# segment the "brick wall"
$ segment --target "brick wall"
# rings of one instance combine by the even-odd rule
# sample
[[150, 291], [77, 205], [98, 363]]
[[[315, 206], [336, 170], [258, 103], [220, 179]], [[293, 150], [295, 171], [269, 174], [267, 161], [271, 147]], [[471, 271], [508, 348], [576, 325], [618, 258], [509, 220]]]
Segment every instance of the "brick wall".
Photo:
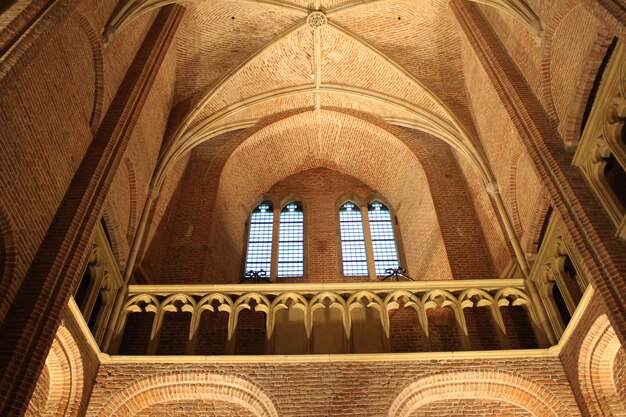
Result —
[[504, 227], [496, 210], [495, 204], [492, 199], [486, 191], [483, 183], [475, 169], [464, 156], [455, 155], [459, 168], [463, 174], [469, 195], [473, 204], [484, 239], [485, 244], [487, 248], [486, 254], [490, 259], [497, 276], [501, 276], [511, 258], [515, 255], [508, 241]]
[[[480, 375], [496, 380], [498, 374], [507, 379], [495, 391], [485, 390], [483, 399], [489, 399], [490, 392], [505, 392], [510, 384], [518, 378], [525, 379], [524, 388], [512, 388], [510, 400], [524, 406], [539, 399], [546, 402], [545, 393], [537, 389], [547, 390], [556, 397], [551, 403], [560, 416], [577, 416], [576, 406], [558, 358], [535, 358], [531, 361], [521, 358], [464, 360], [426, 360], [391, 362], [317, 362], [287, 363], [249, 363], [243, 362], [214, 364], [154, 363], [102, 364], [98, 378], [99, 384], [93, 394], [88, 414], [95, 415], [100, 408], [109, 404], [119, 404], [115, 395], [134, 383], [141, 390], [159, 386], [169, 392], [158, 375], [175, 375], [180, 384], [174, 395], [186, 396], [188, 400], [199, 397], [212, 400], [211, 390], [218, 390], [217, 382], [212, 383], [215, 388], [199, 385], [202, 378], [214, 380], [231, 375], [241, 376], [253, 385], [256, 399], [267, 398], [264, 402], [266, 410], [274, 408], [283, 416], [385, 416], [397, 395], [412, 382], [433, 375], [458, 374], [457, 384], [449, 383], [451, 390], [446, 391], [446, 397], [454, 400], [455, 389], [462, 389], [465, 377], [481, 380]], [[477, 408], [477, 403], [451, 400], [450, 404], [458, 404], [459, 409], [449, 409], [449, 415], [461, 415]], [[232, 398], [238, 397], [237, 384], [229, 383]], [[148, 398], [137, 403], [139, 408], [146, 407]], [[157, 398], [162, 395], [153, 389], [151, 398]], [[198, 377], [198, 385], [188, 383]], [[198, 402], [199, 409], [204, 409], [205, 404]], [[513, 407], [504, 409], [512, 412]], [[274, 415], [269, 412], [260, 415]], [[493, 409], [493, 405], [489, 405], [487, 409]], [[169, 397], [170, 404], [174, 397]]]
[[[564, 369], [572, 387], [573, 392], [583, 415], [591, 417], [600, 413], [609, 412], [604, 398], [609, 397], [613, 389], [618, 388], [617, 397], [623, 399], [623, 384], [616, 383], [614, 387], [602, 387], [600, 380], [602, 375], [612, 379], [614, 372], [621, 373], [621, 366], [619, 359], [624, 354], [618, 351], [614, 368], [601, 365], [601, 359], [593, 353], [598, 349], [598, 345], [605, 346], [607, 341], [605, 337], [603, 328], [609, 325], [604, 312], [606, 308], [598, 296], [594, 295], [585, 313], [577, 325], [572, 335], [561, 351], [560, 356]], [[592, 377], [591, 372], [597, 372]], [[621, 381], [615, 378], [614, 382]], [[592, 357], [594, 362], [590, 363]]]
[[137, 417], [254, 417], [257, 415], [244, 407], [227, 401], [211, 400], [200, 400], [182, 401], [174, 400], [172, 401], [158, 404], [142, 411], [135, 415]]
[[228, 324], [229, 316], [227, 312], [207, 311], [203, 312], [200, 321], [197, 336], [197, 341], [196, 348], [194, 353], [204, 355], [219, 355], [224, 354], [227, 350]]
[[0, 134], [2, 152], [0, 158], [0, 197], [13, 236], [15, 256], [10, 289], [2, 287], [6, 297], [0, 308], [0, 316], [4, 315], [16, 289], [19, 285], [78, 166], [92, 138], [92, 134], [99, 121], [97, 116], [104, 114], [151, 20], [151, 15], [147, 15], [118, 37], [115, 45], [105, 51], [99, 43], [97, 34], [116, 3], [115, 2], [86, 2], [72, 15], [59, 20], [50, 35], [41, 37], [21, 56], [19, 61], [0, 81], [0, 117], [3, 121], [3, 128]]
[[535, 333], [526, 308], [521, 306], [512, 306], [510, 307], [500, 307], [500, 312], [502, 316], [510, 346], [513, 349], [535, 348], [539, 347]]
[[[250, 144], [235, 152], [246, 136], [239, 133], [221, 136], [211, 147], [194, 153], [195, 165], [187, 170], [185, 157], [171, 173], [150, 216], [144, 247], [148, 254], [140, 265], [153, 282], [213, 282], [238, 279], [245, 245], [245, 222], [255, 199], [265, 192], [285, 192], [294, 173], [321, 166], [343, 172], [331, 178], [331, 190], [326, 194], [305, 187], [311, 179], [302, 174], [296, 191], [315, 202], [325, 202], [343, 190], [377, 190], [389, 199], [398, 216], [409, 269], [435, 280], [500, 274], [511, 256], [490, 202], [468, 164], [424, 135], [401, 146], [376, 127], [360, 125], [353, 118], [322, 113], [323, 136], [309, 120], [295, 118], [275, 129], [263, 147]], [[105, 49], [98, 37], [116, 5], [116, 0], [84, 1], [56, 25], [50, 36], [41, 37], [0, 81], [0, 120], [0, 229], [2, 233], [2, 294], [0, 318], [4, 316], [86, 150], [155, 14], [149, 12], [130, 23]], [[454, 19], [444, 2], [425, 1], [414, 7], [372, 8], [338, 17], [336, 21], [357, 32], [417, 76], [449, 105], [475, 141], [479, 133], [519, 237], [527, 249], [534, 238], [530, 233], [545, 196], [530, 159], [524, 154], [505, 111], [467, 43], [459, 39]], [[356, 415], [383, 415], [393, 396], [387, 388], [398, 374], [411, 378], [446, 369], [511, 369], [550, 387], [571, 406], [572, 402], [560, 363], [553, 359], [517, 360], [435, 361], [409, 364], [291, 365], [254, 364], [232, 365], [108, 365], [99, 371], [97, 361], [73, 320], [66, 317], [64, 327], [72, 336], [83, 367], [84, 384], [76, 404], [84, 411], [96, 373], [100, 371], [93, 406], [105, 404], [109, 393], [123, 385], [155, 373], [195, 369], [203, 372], [244, 373], [268, 389], [286, 415], [313, 415], [326, 405], [336, 406], [337, 412]], [[577, 116], [609, 35], [586, 9], [566, 2], [534, 2], [547, 30], [539, 48], [519, 24], [492, 8], [481, 7], [551, 117], [565, 141], [575, 141]], [[213, 47], [202, 51], [216, 62], [216, 71], [201, 74], [195, 69], [175, 67], [196, 60], [193, 47], [177, 56], [173, 47], [147, 101], [122, 167], [111, 188], [104, 216], [110, 220], [118, 260], [123, 262], [140, 215], [174, 98], [178, 104], [194, 100], [196, 87], [208, 88], [253, 49], [231, 50], [230, 60], [221, 62]], [[264, 314], [243, 312], [237, 335], [236, 353], [260, 353], [264, 347]], [[432, 341], [436, 350], [458, 349], [459, 336], [449, 309], [430, 309], [430, 324], [440, 335]], [[533, 347], [532, 328], [520, 307], [502, 310], [508, 334], [516, 336], [515, 346]], [[407, 350], [421, 343], [408, 333], [414, 330], [408, 309], [393, 313], [392, 349]], [[579, 349], [587, 332], [582, 330], [569, 343], [561, 357], [580, 405], [588, 401], [577, 384]], [[131, 314], [125, 351], [144, 354], [152, 322]], [[483, 310], [465, 311], [474, 348], [489, 348], [494, 338], [478, 325], [486, 322]], [[160, 353], [181, 352], [182, 341], [174, 331], [188, 325], [184, 318], [166, 317]], [[230, 83], [236, 87], [223, 94], [231, 103], [242, 99], [244, 88], [268, 87], [255, 70], [246, 72], [255, 83]], [[328, 243], [308, 242], [309, 256], [329, 266]], [[448, 403], [469, 416], [479, 408], [492, 409], [498, 401]], [[355, 77], [354, 85], [383, 89], [390, 79]], [[311, 280], [323, 280], [340, 268], [336, 261], [333, 272], [311, 262]], [[346, 81], [356, 73], [343, 65], [332, 75], [335, 82]], [[47, 376], [44, 372], [33, 403], [35, 409], [42, 406]], [[624, 374], [624, 354], [619, 352], [612, 372], [620, 379]], [[308, 65], [295, 68], [293, 80], [309, 79]], [[424, 97], [400, 86], [393, 92], [410, 99]], [[256, 160], [277, 169], [261, 173], [248, 162]], [[182, 400], [176, 413], [201, 413]], [[597, 318], [590, 315], [581, 321], [581, 329], [590, 329]], [[408, 22], [399, 34], [389, 35], [397, 21]], [[286, 14], [278, 27], [286, 28], [297, 19]], [[207, 336], [199, 342], [203, 349], [216, 349]], [[225, 322], [216, 322], [214, 333], [222, 338]], [[302, 390], [302, 399], [289, 390], [295, 381]], [[190, 20], [203, 23], [201, 5]], [[298, 139], [281, 148], [286, 132]], [[221, 47], [240, 41], [232, 32]], [[254, 36], [257, 48], [272, 37]], [[247, 25], [259, 19], [256, 13], [246, 14]], [[246, 187], [248, 178], [259, 177], [255, 187]], [[434, 414], [443, 412], [436, 403], [428, 408]], [[224, 404], [206, 402], [203, 407], [220, 407]], [[309, 213], [324, 218], [320, 208]], [[195, 35], [191, 28], [181, 42]], [[437, 150], [434, 157], [423, 152], [428, 149]], [[232, 11], [223, 6], [222, 18]], [[236, 156], [227, 168], [227, 156]], [[350, 408], [365, 403], [365, 410]], [[222, 168], [227, 174], [220, 185]], [[599, 313], [603, 304], [594, 301]], [[318, 225], [330, 229], [329, 222]]]
[[[166, 56], [134, 130], [127, 149], [124, 164], [121, 164], [115, 177], [107, 198], [107, 210], [105, 214], [112, 217], [119, 230], [117, 244], [120, 248], [118, 262], [124, 263], [131, 243], [135, 236], [135, 230], [130, 227], [136, 228], [148, 194], [151, 179], [164, 136], [173, 97], [176, 53], [175, 48], [171, 48]], [[167, 205], [172, 195], [172, 186], [167, 184], [160, 195], [159, 201], [161, 205], [152, 216], [152, 222], [158, 223], [163, 215], [161, 207]], [[171, 176], [171, 182], [176, 183], [177, 176], [175, 169]]]
[[[106, 112], [122, 81], [138, 48], [143, 40], [157, 12], [149, 12], [133, 21], [123, 30], [105, 47], [99, 38], [97, 42], [100, 46], [103, 61], [102, 70], [102, 83], [99, 87], [102, 98], [102, 115]], [[79, 4], [76, 13], [89, 23], [84, 25], [89, 27], [99, 36], [117, 4], [115, 0], [87, 0]]]
[[[210, 245], [224, 245], [223, 238], [212, 242], [211, 235], [215, 200], [220, 179], [220, 172], [230, 153], [242, 140], [241, 133], [234, 132], [222, 136], [219, 141], [210, 141], [196, 148], [177, 164], [175, 170], [169, 173], [163, 188], [171, 194], [176, 189], [176, 196], [171, 198], [171, 204], [167, 205], [160, 199], [156, 210], [162, 211], [161, 218], [163, 222], [157, 222], [158, 218], [151, 222], [150, 245], [145, 257], [146, 277], [149, 281], [169, 283], [178, 282], [208, 282], [207, 275], [210, 271], [212, 279], [216, 282], [225, 281], [224, 273], [232, 273], [231, 269], [217, 270], [212, 264]], [[238, 268], [241, 261], [238, 258], [236, 265]], [[221, 259], [221, 268], [225, 259]], [[234, 262], [229, 257], [228, 262]]]
[[[538, 45], [534, 37], [525, 26], [508, 14], [492, 6], [488, 6], [480, 5], [481, 12], [485, 15], [512, 57], [514, 58], [529, 84], [537, 96], [540, 97], [542, 90], [542, 75], [541, 71], [542, 51], [541, 45]], [[539, 16], [545, 29], [546, 23], [551, 21], [558, 3], [566, 4], [566, 1], [551, 2], [551, 5], [547, 2], [532, 0], [528, 2]]]
[[96, 375], [100, 365], [100, 361], [97, 354], [87, 340], [83, 332], [74, 316], [66, 309], [62, 323], [68, 329], [71, 338], [67, 343], [68, 347], [66, 349], [73, 351], [73, 356], [82, 368], [82, 372], [78, 372], [72, 376], [82, 381], [82, 389], [75, 392], [77, 398], [75, 403], [75, 407], [70, 407], [71, 415], [75, 415], [80, 416], [85, 414], [93, 389], [97, 385]]
[[439, 307], [427, 309], [427, 315], [429, 330], [431, 351], [439, 352], [444, 351], [457, 351], [462, 349], [459, 331], [456, 318], [452, 309], [448, 307]]
[[[245, 223], [251, 210], [258, 202], [259, 197], [279, 181], [290, 175], [311, 168], [325, 167], [355, 177], [384, 196], [396, 210], [403, 237], [408, 236], [405, 243], [408, 271], [419, 271], [422, 277], [430, 279], [442, 279], [451, 278], [444, 247], [423, 169], [415, 157], [403, 143], [376, 125], [365, 123], [353, 116], [335, 111], [322, 111], [324, 131], [317, 135], [317, 118], [310, 113], [302, 113], [263, 128], [235, 150], [223, 170], [218, 191], [214, 214], [214, 223], [221, 227], [214, 232], [221, 240], [221, 247], [216, 247], [215, 259], [233, 259], [230, 264], [237, 265], [233, 274], [238, 275], [244, 247]], [[271, 170], [257, 170], [257, 166], [273, 166]], [[284, 140], [287, 134], [295, 139]]]
[[[233, 134], [231, 138], [225, 137], [220, 149], [209, 143], [195, 149], [183, 182], [184, 195], [177, 197], [182, 204], [177, 204], [177, 210], [173, 214], [175, 221], [169, 229], [170, 242], [161, 274], [163, 282], [234, 282], [240, 277], [245, 247], [245, 224], [252, 209], [262, 193], [268, 193], [273, 184], [252, 197], [248, 188], [258, 189], [261, 179], [257, 176], [249, 181], [240, 176], [231, 178], [229, 173], [218, 176], [231, 151], [241, 142], [241, 138]], [[391, 201], [391, 208], [399, 207], [396, 213], [405, 244], [405, 252], [409, 270], [424, 271], [425, 278], [450, 278], [444, 269], [447, 264], [443, 242], [437, 238], [439, 231], [431, 226], [437, 221], [429, 201], [416, 195], [406, 194], [421, 186], [412, 181], [423, 181], [423, 177], [418, 180], [413, 173], [394, 185], [392, 197], [385, 194], [383, 190], [377, 190]], [[325, 208], [325, 213], [316, 213], [312, 207], [305, 212], [306, 218], [312, 220], [304, 227], [317, 226], [322, 234], [306, 229], [311, 239], [317, 239], [321, 242], [316, 248], [314, 240], [307, 246], [309, 262], [320, 262], [331, 268], [330, 273], [324, 274], [320, 268], [310, 270], [315, 273], [315, 279], [337, 279], [336, 271], [341, 267], [337, 259], [339, 252], [328, 246], [328, 233], [338, 233], [337, 217], [330, 212], [340, 194], [365, 193], [353, 188], [354, 184], [342, 181], [330, 188], [319, 206]], [[295, 184], [290, 186], [293, 192], [313, 201], [314, 191], [319, 194], [314, 199], [320, 199], [319, 192], [302, 177], [298, 184], [308, 184], [309, 189], [295, 189]], [[327, 219], [330, 223], [315, 225], [315, 217]], [[232, 165], [248, 167], [251, 162], [237, 161]], [[224, 189], [224, 182], [235, 181], [229, 190]], [[260, 159], [253, 164], [263, 165], [262, 157], [256, 156]], [[334, 182], [320, 179], [322, 185]], [[273, 144], [267, 144], [268, 150], [275, 149]], [[247, 203], [242, 204], [244, 189]], [[234, 192], [238, 193], [230, 198], [225, 196]], [[420, 216], [414, 216], [414, 209], [420, 212]], [[380, 172], [388, 174], [383, 167]], [[389, 174], [396, 175], [393, 168]], [[338, 184], [344, 184], [342, 190]]]
[[26, 413], [27, 416], [39, 416], [44, 414], [49, 395], [51, 381], [49, 369], [47, 363], [40, 374], [34, 391], [28, 406]]
[[154, 318], [154, 313], [133, 313], [128, 315], [123, 335], [120, 343], [119, 354], [126, 355], [147, 355]]
[[167, 282], [171, 278], [167, 277], [161, 278], [161, 269], [164, 262], [169, 262], [171, 256], [176, 256], [169, 248], [170, 238], [170, 226], [175, 223], [175, 216], [183, 191], [183, 187], [179, 187], [189, 160], [189, 154], [180, 159], [169, 173], [164, 182], [156, 202], [153, 206], [147, 228], [143, 238], [140, 254], [137, 260], [135, 269], [140, 268], [144, 280], [156, 283], [160, 281]]
[[187, 343], [189, 336], [189, 332], [191, 321], [191, 313], [173, 313], [164, 314], [163, 321], [161, 325], [160, 336], [156, 354], [161, 355], [186, 355]]
[[391, 352], [414, 352], [426, 350], [424, 345], [423, 332], [419, 327], [416, 310], [410, 308], [400, 308], [389, 313], [390, 328], [389, 343]]
[[[32, 48], [19, 72], [13, 72], [0, 80], [0, 117], [3, 122], [3, 128], [0, 132], [0, 199], [9, 219], [14, 236], [16, 257], [10, 291], [2, 290], [7, 295], [5, 301], [10, 302], [26, 271], [68, 186], [74, 172], [91, 140], [91, 134], [88, 122], [93, 100], [93, 68], [90, 44], [79, 28], [66, 19], [52, 38], [38, 46], [36, 53]], [[54, 91], [65, 91], [72, 100], [65, 104]], [[41, 78], [41, 68], [46, 68], [51, 76]], [[6, 313], [4, 301], [0, 314]]]
[[45, 365], [38, 379], [36, 387], [26, 413], [27, 416], [49, 416], [63, 415], [69, 417], [84, 415], [95, 381], [95, 376], [100, 363], [98, 356], [89, 344], [73, 315], [65, 309], [64, 317], [46, 361]]
[[493, 316], [489, 308], [485, 307], [472, 307], [462, 309], [468, 330], [468, 336], [471, 350], [497, 350], [501, 348], [501, 344], [498, 338], [497, 330], [497, 326], [493, 320]]
[[521, 407], [502, 401], [494, 401], [475, 399], [460, 399], [456, 400], [448, 400], [432, 403], [427, 406], [420, 408], [418, 412], [412, 414], [411, 417], [449, 417], [453, 416], [474, 417], [490, 416], [499, 417], [530, 417], [534, 415], [529, 411]]
[[514, 167], [514, 171], [509, 175], [508, 194], [511, 201], [513, 221], [516, 231], [521, 239], [520, 242], [524, 250], [528, 253], [536, 252], [537, 248], [537, 243], [544, 220], [548, 205], [549, 205], [547, 195], [538, 176], [535, 172], [532, 163], [525, 152], [519, 158]]
[[[412, 74], [423, 84], [437, 95], [449, 108], [454, 109], [454, 115], [460, 122], [474, 141], [477, 137], [476, 129], [472, 121], [471, 110], [467, 105], [468, 99], [464, 86], [464, 78], [459, 39], [456, 22], [450, 12], [449, 5], [438, 1], [429, 0], [413, 4], [403, 2], [374, 4], [370, 7], [359, 7], [332, 17], [334, 21], [356, 33]], [[363, 84], [367, 87], [382, 88], [372, 82], [372, 76], [358, 77], [354, 75], [373, 65], [368, 61], [348, 73], [349, 79], [340, 79], [345, 84]], [[394, 96], [403, 97], [409, 93], [414, 93], [415, 89], [404, 84], [405, 90], [394, 88]], [[391, 85], [389, 77], [383, 77], [384, 81], [381, 92], [387, 90]], [[379, 67], [368, 70], [370, 74], [381, 72]], [[407, 100], [416, 104], [415, 98], [411, 97]]]
[[623, 407], [626, 411], [626, 384], [622, 383], [626, 380], [626, 352], [623, 347], [618, 352], [613, 361], [612, 380], [614, 381], [617, 392], [617, 396]]
[[532, 6], [541, 19], [544, 31], [540, 40], [535, 39], [523, 26], [510, 16], [494, 8], [481, 5], [481, 10], [514, 60], [535, 94], [541, 101], [553, 121], [558, 124], [560, 132], [566, 142], [570, 143], [578, 141], [582, 112], [602, 57], [602, 51], [606, 49], [610, 40], [605, 28], [582, 2], [562, 1], [548, 2], [534, 1]]
[[[463, 39], [464, 49], [463, 48], [464, 65], [468, 77], [466, 82], [478, 130], [481, 136], [481, 141], [498, 185], [502, 197], [518, 237], [525, 247], [532, 246], [531, 242], [536, 238], [534, 224], [537, 220], [537, 211], [545, 210], [546, 192], [538, 175], [526, 153], [515, 128], [511, 121], [494, 88], [489, 85], [489, 80], [468, 43]], [[478, 211], [479, 215], [483, 213], [488, 214], [488, 211]], [[469, 176], [467, 168], [464, 173]], [[487, 224], [486, 219], [481, 222]]]
[[266, 314], [260, 311], [242, 310], [239, 315], [236, 329], [234, 337], [234, 353], [244, 355], [261, 355], [265, 353], [266, 349]]
[[[565, 134], [571, 131], [576, 134], [580, 132], [579, 125], [572, 129], [566, 124], [574, 122], [571, 118], [572, 113], [580, 113], [585, 108], [580, 106], [581, 102], [586, 104], [588, 92], [583, 98], [582, 94], [584, 90], [595, 77], [599, 63], [598, 57], [593, 57], [596, 43], [605, 41], [597, 38], [604, 38], [601, 34], [602, 26], [596, 19], [583, 5], [580, 4], [565, 11], [560, 9], [560, 13], [565, 13], [556, 27], [548, 50], [544, 49], [542, 59], [542, 64], [549, 63], [549, 72], [542, 81], [550, 90], [550, 96], [546, 97], [546, 108], [555, 110], [559, 123], [559, 131], [565, 140], [577, 142], [578, 136], [568, 138]], [[589, 64], [593, 64], [593, 70], [587, 73], [590, 69]], [[576, 49], [570, 46], [577, 45]]]
[[[397, 134], [401, 139], [415, 154], [424, 168], [428, 179], [429, 187], [437, 215], [450, 266], [454, 279], [464, 279], [494, 277], [495, 272], [491, 260], [487, 254], [487, 246], [477, 216], [477, 212], [469, 193], [463, 174], [458, 165], [451, 147], [441, 140], [421, 132], [405, 129], [398, 129]], [[485, 207], [488, 213], [481, 213], [482, 216], [489, 216], [490, 207]]]

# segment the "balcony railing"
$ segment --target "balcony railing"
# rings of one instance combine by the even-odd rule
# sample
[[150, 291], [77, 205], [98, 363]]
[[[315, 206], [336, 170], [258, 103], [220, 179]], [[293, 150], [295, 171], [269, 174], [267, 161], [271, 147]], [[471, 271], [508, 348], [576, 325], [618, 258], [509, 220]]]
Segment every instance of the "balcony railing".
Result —
[[588, 285], [575, 257], [571, 257], [572, 245], [559, 219], [554, 215], [546, 229], [544, 239], [528, 279], [499, 279], [432, 281], [336, 283], [276, 283], [209, 285], [138, 285], [124, 286], [104, 231], [100, 229], [96, 236], [93, 252], [75, 296], [78, 307], [101, 350], [110, 354], [131, 355], [215, 355], [310, 354], [417, 352], [517, 349], [547, 347], [557, 344], [575, 313]]
[[481, 280], [304, 284], [172, 285], [131, 285], [123, 308], [118, 318], [109, 352], [120, 354], [182, 354], [207, 355], [230, 354], [291, 354], [405, 352], [533, 348], [547, 345], [542, 323], [533, 307], [522, 279], [487, 279]]

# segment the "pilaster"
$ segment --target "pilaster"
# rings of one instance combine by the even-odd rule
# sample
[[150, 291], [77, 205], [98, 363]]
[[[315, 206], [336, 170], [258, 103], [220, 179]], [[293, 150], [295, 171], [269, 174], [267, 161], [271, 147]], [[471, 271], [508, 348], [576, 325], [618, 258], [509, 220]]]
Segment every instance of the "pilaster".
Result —
[[104, 201], [123, 156], [138, 119], [164, 59], [173, 40], [184, 11], [181, 6], [167, 6], [160, 11], [137, 53], [73, 179], [7, 315], [3, 327], [0, 331], [0, 372], [2, 379], [0, 386], [0, 415], [20, 415], [24, 414], [60, 321], [61, 311], [65, 306], [82, 270], [82, 266], [91, 248], [89, 243], [103, 207]]
[[462, 29], [508, 113], [529, 156], [532, 160], [549, 194], [554, 207], [559, 213], [574, 244], [586, 276], [605, 301], [609, 318], [622, 344], [626, 346], [626, 246], [615, 237], [615, 228], [601, 208], [579, 172], [571, 163], [571, 155], [564, 150], [563, 142], [540, 103], [531, 90], [523, 76], [476, 5], [462, 0], [453, 0], [450, 4]]

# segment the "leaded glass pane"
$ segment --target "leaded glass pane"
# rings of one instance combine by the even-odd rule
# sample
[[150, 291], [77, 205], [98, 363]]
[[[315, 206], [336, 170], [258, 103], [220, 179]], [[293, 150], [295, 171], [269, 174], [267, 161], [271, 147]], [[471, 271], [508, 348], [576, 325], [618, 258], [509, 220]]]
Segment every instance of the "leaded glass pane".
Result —
[[255, 208], [252, 213], [250, 219], [248, 246], [246, 258], [246, 265], [245, 272], [265, 270], [267, 276], [270, 275], [272, 248], [273, 216], [273, 211], [269, 203], [264, 202]]
[[343, 272], [345, 276], [368, 276], [368, 271], [367, 259], [363, 229], [362, 216], [359, 208], [354, 204], [350, 202], [345, 202], [340, 209], [340, 226], [342, 249]]
[[298, 203], [289, 203], [283, 209], [280, 214], [279, 242], [278, 261], [278, 277], [290, 277], [303, 276], [304, 270], [303, 266], [304, 262], [303, 255], [303, 226], [304, 220], [302, 208]]
[[375, 201], [369, 205], [368, 215], [372, 242], [376, 275], [380, 276], [385, 275], [388, 268], [398, 268], [398, 259], [391, 214], [388, 208], [382, 203]]

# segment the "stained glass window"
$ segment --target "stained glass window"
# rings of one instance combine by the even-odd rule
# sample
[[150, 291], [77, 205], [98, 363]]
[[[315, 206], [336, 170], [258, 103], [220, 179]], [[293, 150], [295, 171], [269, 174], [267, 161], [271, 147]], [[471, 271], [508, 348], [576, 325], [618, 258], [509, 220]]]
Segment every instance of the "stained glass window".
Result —
[[245, 272], [264, 270], [269, 278], [270, 274], [272, 252], [273, 212], [271, 205], [267, 202], [263, 202], [253, 210], [250, 219], [249, 235], [246, 259], [246, 265]]
[[368, 270], [366, 250], [364, 238], [362, 216], [359, 207], [350, 202], [346, 202], [341, 207], [339, 212], [340, 218], [340, 226], [342, 250], [343, 270], [344, 276], [368, 276]]
[[368, 213], [376, 275], [386, 275], [385, 271], [389, 268], [398, 268], [398, 259], [391, 214], [388, 208], [380, 202], [374, 201], [368, 206]]
[[304, 219], [302, 207], [299, 203], [292, 202], [286, 205], [283, 209], [280, 214], [279, 242], [278, 257], [278, 277], [290, 277], [303, 276], [304, 269], [303, 248], [303, 233]]

